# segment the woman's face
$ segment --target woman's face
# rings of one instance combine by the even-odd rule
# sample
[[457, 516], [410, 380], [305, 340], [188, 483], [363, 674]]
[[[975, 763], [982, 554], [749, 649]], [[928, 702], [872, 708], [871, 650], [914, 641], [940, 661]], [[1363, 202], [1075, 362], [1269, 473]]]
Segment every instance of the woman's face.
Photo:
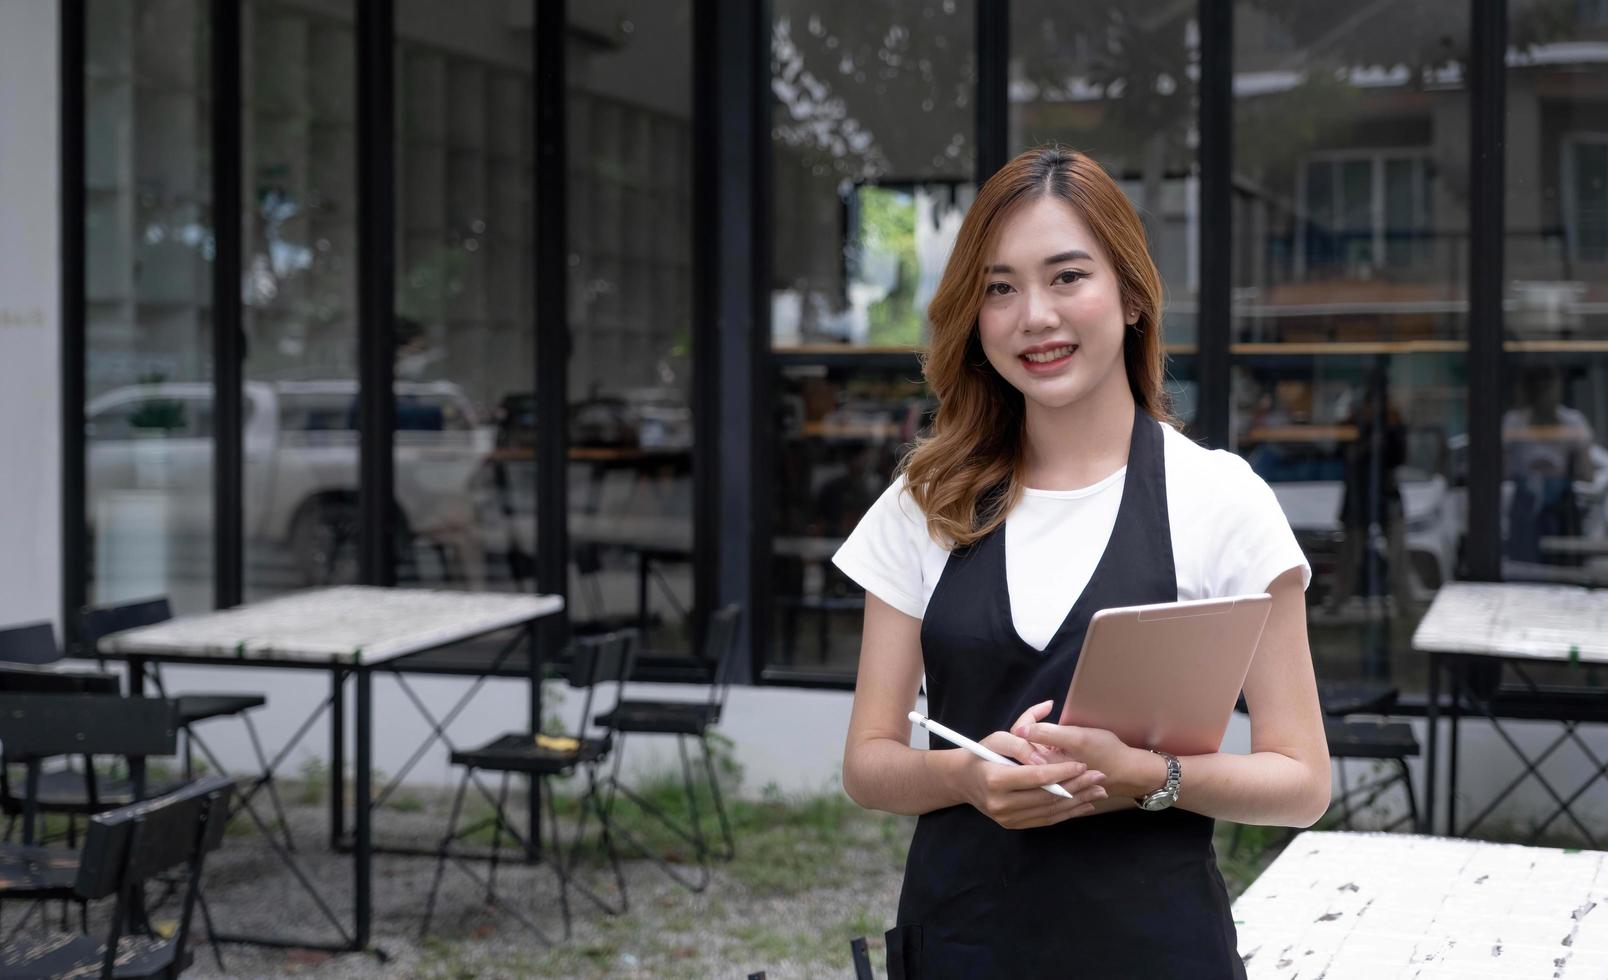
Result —
[[1052, 409], [1067, 407], [1107, 384], [1127, 384], [1123, 359], [1123, 334], [1137, 317], [1124, 306], [1116, 273], [1100, 245], [1073, 207], [1055, 195], [1045, 195], [1023, 206], [1007, 218], [985, 263], [983, 300], [978, 317], [981, 346], [992, 366], [1031, 403]]

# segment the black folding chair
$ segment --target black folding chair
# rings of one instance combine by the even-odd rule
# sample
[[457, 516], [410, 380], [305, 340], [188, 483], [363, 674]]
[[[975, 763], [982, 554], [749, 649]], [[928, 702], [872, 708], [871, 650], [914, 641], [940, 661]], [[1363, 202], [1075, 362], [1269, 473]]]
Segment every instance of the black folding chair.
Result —
[[[252, 799], [260, 789], [267, 792], [287, 849], [294, 852], [295, 845], [286, 813], [278, 793], [276, 780], [250, 712], [266, 704], [266, 696], [254, 694], [205, 693], [176, 695], [182, 731], [185, 737], [183, 762], [186, 778], [194, 777], [193, 748], [199, 747], [208, 762], [218, 773], [226, 771], [217, 756], [194, 729], [200, 723], [214, 718], [239, 717], [245, 727], [258, 763], [258, 771], [237, 801], [238, 805], [250, 808]], [[115, 632], [164, 622], [172, 618], [169, 602], [165, 596], [118, 605], [84, 609], [80, 622], [80, 641], [87, 656], [96, 656], [95, 646], [101, 638]], [[159, 664], [150, 664], [150, 675], [159, 694], [166, 696]], [[253, 816], [259, 825], [267, 824], [253, 810]]]
[[[538, 778], [552, 840], [550, 857], [544, 862], [557, 874], [564, 939], [569, 938], [571, 922], [568, 894], [571, 884], [608, 913], [621, 913], [628, 907], [624, 878], [612, 839], [613, 830], [601, 805], [597, 769], [611, 751], [612, 739], [606, 731], [598, 738], [587, 731], [597, 686], [613, 683], [618, 704], [634, 664], [640, 638], [636, 629], [574, 639], [570, 645], [567, 681], [571, 688], [586, 690], [579, 731], [562, 737], [573, 744], [553, 745], [554, 737], [528, 732], [507, 733], [476, 749], [453, 751], [450, 763], [466, 769], [454, 799], [449, 824], [438, 848], [438, 862], [420, 933], [428, 932], [446, 864], [450, 859], [485, 892], [487, 904], [495, 904], [530, 929], [544, 944], [553, 942], [534, 921], [496, 895], [496, 876], [503, 833], [526, 853], [533, 850], [506, 814], [510, 774], [521, 773]], [[609, 902], [573, 875], [588, 817], [595, 814], [599, 819], [603, 843], [612, 868], [619, 896], [618, 904]], [[566, 776], [584, 768], [588, 788], [581, 801], [581, 814], [568, 858], [564, 854], [551, 789], [552, 777]], [[468, 856], [453, 848], [460, 840], [489, 828], [494, 830], [489, 873], [484, 879], [468, 864]], [[490, 816], [467, 827], [458, 827], [466, 792], [471, 781], [493, 808]], [[475, 774], [480, 770], [502, 773], [500, 790], [494, 796]]]
[[[690, 879], [638, 837], [622, 829], [618, 833], [676, 881], [695, 892], [702, 891], [710, 882], [710, 856], [729, 861], [735, 854], [734, 838], [723, 802], [709, 738], [710, 729], [720, 720], [728, 690], [734, 643], [742, 610], [739, 604], [730, 604], [711, 615], [701, 658], [711, 678], [705, 701], [623, 700], [611, 711], [597, 717], [596, 721], [615, 736], [614, 762], [607, 778], [604, 811], [611, 814], [617, 795], [625, 797], [660, 825], [692, 847], [698, 863], [698, 876]], [[676, 737], [689, 820], [681, 821], [630, 787], [619, 777], [627, 734], [671, 735]], [[713, 852], [706, 838], [698, 805], [696, 780], [687, 750], [687, 740], [696, 740], [701, 745], [703, 766], [725, 847]]]
[[[33, 901], [71, 898], [78, 857], [75, 851], [38, 846], [36, 822], [40, 812], [68, 809], [45, 795], [42, 773], [44, 761], [61, 756], [83, 756], [87, 770], [92, 772], [94, 756], [121, 756], [132, 759], [130, 780], [89, 779], [79, 783], [89, 796], [79, 813], [90, 814], [109, 811], [144, 797], [143, 758], [173, 754], [177, 739], [176, 706], [166, 699], [109, 697], [98, 694], [0, 694], [0, 737], [9, 761], [25, 765], [27, 774], [21, 800], [22, 842], [0, 844], [0, 898]], [[28, 920], [26, 916], [13, 929], [14, 936]]]
[[[1393, 830], [1402, 825], [1417, 827], [1417, 805], [1406, 760], [1420, 755], [1420, 747], [1409, 725], [1405, 723], [1354, 719], [1355, 715], [1388, 715], [1395, 707], [1400, 690], [1385, 682], [1373, 680], [1341, 681], [1318, 680], [1317, 687], [1329, 753], [1339, 779], [1340, 791], [1332, 800], [1328, 813], [1340, 813], [1340, 826], [1350, 830], [1355, 812], [1373, 805], [1392, 786], [1401, 785], [1409, 812], [1380, 829]], [[1383, 777], [1373, 776], [1354, 786], [1348, 781], [1346, 760], [1386, 763], [1394, 771]], [[1237, 825], [1230, 841], [1230, 857], [1238, 852], [1244, 825]], [[1286, 844], [1297, 832], [1291, 828], [1285, 836]], [[1244, 712], [1243, 696], [1235, 709]]]
[[[50, 622], [37, 623], [0, 629], [0, 693], [87, 693], [117, 695], [121, 689], [121, 680], [116, 674], [90, 669], [64, 669]], [[106, 786], [93, 795], [87, 781], [96, 778], [86, 758], [83, 772], [69, 767], [43, 770], [38, 802], [43, 811], [82, 815], [130, 803], [125, 786]], [[11, 766], [0, 756], [0, 811], [8, 817], [4, 838], [9, 840], [24, 804], [11, 778]], [[76, 823], [70, 820], [67, 829], [68, 844], [76, 847]]]
[[[1339, 810], [1341, 828], [1351, 829], [1354, 812], [1372, 807], [1391, 786], [1399, 786], [1405, 797], [1407, 811], [1378, 829], [1390, 831], [1403, 826], [1415, 829], [1418, 825], [1418, 809], [1407, 760], [1420, 756], [1420, 746], [1409, 725], [1401, 722], [1368, 721], [1325, 718], [1325, 729], [1330, 753], [1339, 773], [1340, 791], [1331, 804], [1331, 811]], [[1347, 778], [1345, 764], [1347, 759], [1384, 763], [1389, 771], [1383, 776], [1375, 774], [1354, 785]]]
[[[225, 776], [211, 776], [166, 795], [92, 817], [73, 881], [73, 894], [85, 901], [117, 896], [106, 938], [99, 941], [84, 933], [62, 933], [13, 941], [0, 948], [0, 976], [11, 978], [61, 978], [66, 977], [139, 978], [176, 977], [194, 961], [188, 945], [190, 923], [199, 895], [199, 882], [206, 854], [216, 849], [222, 840], [233, 783]], [[181, 867], [188, 884], [180, 917], [171, 939], [137, 930], [144, 882]]]

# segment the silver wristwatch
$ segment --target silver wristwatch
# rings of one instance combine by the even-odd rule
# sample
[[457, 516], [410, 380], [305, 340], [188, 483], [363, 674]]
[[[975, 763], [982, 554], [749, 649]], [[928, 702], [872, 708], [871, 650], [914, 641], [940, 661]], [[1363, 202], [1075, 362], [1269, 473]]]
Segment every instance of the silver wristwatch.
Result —
[[1159, 811], [1169, 808], [1177, 802], [1181, 777], [1181, 768], [1177, 757], [1169, 753], [1154, 749], [1150, 750], [1163, 758], [1167, 766], [1167, 776], [1163, 787], [1147, 795], [1136, 799], [1140, 809], [1147, 811]]

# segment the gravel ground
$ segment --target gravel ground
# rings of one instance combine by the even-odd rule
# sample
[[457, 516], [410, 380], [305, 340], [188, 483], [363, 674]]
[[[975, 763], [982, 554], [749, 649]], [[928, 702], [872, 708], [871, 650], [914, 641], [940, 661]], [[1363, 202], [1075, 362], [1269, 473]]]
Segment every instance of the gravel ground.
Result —
[[[734, 806], [740, 855], [730, 863], [717, 863], [709, 889], [694, 895], [644, 859], [623, 862], [630, 907], [625, 915], [608, 915], [572, 890], [573, 933], [569, 940], [547, 947], [514, 918], [484, 902], [484, 892], [453, 864], [447, 866], [429, 937], [418, 935], [437, 862], [429, 857], [379, 855], [374, 862], [374, 944], [388, 956], [340, 955], [224, 944], [221, 969], [210, 945], [198, 945], [190, 977], [265, 977], [290, 975], [324, 978], [435, 977], [744, 977], [761, 969], [773, 978], [853, 975], [848, 944], [856, 935], [871, 939], [880, 973], [880, 938], [895, 910], [904, 851], [914, 822], [862, 812], [843, 799], [824, 797], [809, 800], [742, 802]], [[217, 930], [334, 939], [337, 933], [256, 832], [241, 818], [205, 871], [206, 895]], [[290, 822], [301, 862], [340, 917], [350, 918], [351, 859], [328, 849], [327, 807], [306, 802], [291, 807]], [[410, 790], [401, 808], [385, 807], [376, 817], [376, 836], [387, 844], [433, 847], [447, 822], [448, 798]], [[501, 865], [497, 892], [554, 937], [561, 933], [557, 885], [551, 872], [539, 866]], [[581, 872], [609, 896], [614, 894], [606, 863], [590, 862]], [[207, 931], [198, 909], [193, 927], [198, 938]]]

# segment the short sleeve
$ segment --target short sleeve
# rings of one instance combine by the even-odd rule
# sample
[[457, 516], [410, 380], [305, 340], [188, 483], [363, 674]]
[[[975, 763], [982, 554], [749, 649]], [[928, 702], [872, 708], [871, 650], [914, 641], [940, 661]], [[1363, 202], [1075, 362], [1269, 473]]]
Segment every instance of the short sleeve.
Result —
[[836, 567], [862, 588], [907, 615], [921, 619], [925, 610], [922, 555], [928, 536], [925, 517], [905, 489], [905, 479], [901, 476], [880, 495], [832, 558]]
[[1221, 456], [1230, 472], [1220, 485], [1222, 508], [1218, 525], [1217, 573], [1213, 595], [1241, 595], [1265, 592], [1273, 581], [1291, 568], [1301, 568], [1303, 589], [1309, 586], [1312, 575], [1311, 568], [1271, 487], [1238, 455], [1222, 452]]

